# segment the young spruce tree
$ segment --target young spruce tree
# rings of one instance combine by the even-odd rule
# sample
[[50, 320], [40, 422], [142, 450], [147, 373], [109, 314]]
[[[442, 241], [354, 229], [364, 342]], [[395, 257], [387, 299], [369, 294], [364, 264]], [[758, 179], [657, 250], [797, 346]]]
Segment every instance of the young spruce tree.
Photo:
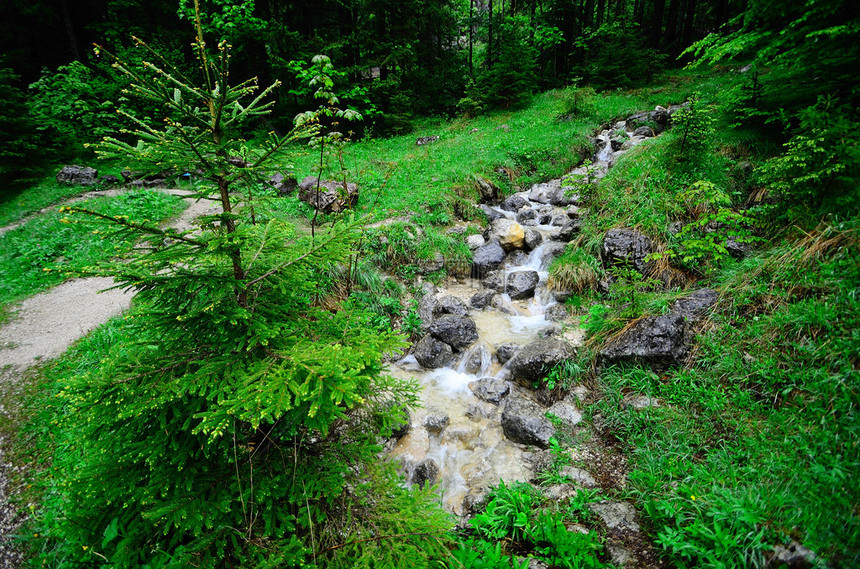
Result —
[[[222, 40], [213, 56], [204, 40], [197, 8], [195, 48], [203, 83], [195, 84], [138, 40], [153, 58], [139, 70], [115, 60], [115, 66], [130, 77], [136, 94], [162, 102], [166, 116], [162, 124], [134, 116], [136, 144], [107, 138], [97, 151], [130, 159], [139, 170], [191, 172], [200, 182], [196, 198], [217, 200], [222, 211], [203, 220], [199, 231], [176, 231], [121, 217], [104, 219], [121, 231], [141, 235], [142, 243], [127, 259], [91, 269], [136, 292], [136, 306], [100, 364], [83, 368], [53, 387], [40, 427], [51, 441], [51, 465], [41, 473], [41, 504], [32, 519], [37, 565], [56, 567], [382, 567], [427, 566], [433, 557], [443, 555], [448, 519], [427, 492], [409, 492], [400, 486], [390, 465], [378, 460], [380, 442], [407, 405], [415, 403], [416, 387], [383, 375], [382, 354], [402, 347], [402, 338], [366, 326], [368, 316], [355, 310], [327, 311], [311, 304], [325, 265], [345, 261], [357, 236], [357, 221], [342, 222], [310, 236], [273, 216], [252, 214], [253, 176], [292, 140], [314, 133], [314, 120], [255, 151], [233, 134], [242, 121], [268, 111], [266, 97], [277, 85], [258, 91], [254, 80], [229, 85], [230, 46]], [[70, 214], [99, 214], [67, 206]]]

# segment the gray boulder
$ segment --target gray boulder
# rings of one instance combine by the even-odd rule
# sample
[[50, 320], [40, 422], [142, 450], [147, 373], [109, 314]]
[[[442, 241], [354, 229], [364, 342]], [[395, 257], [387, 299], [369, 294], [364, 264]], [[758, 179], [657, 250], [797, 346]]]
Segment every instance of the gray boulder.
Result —
[[481, 290], [473, 295], [471, 298], [470, 303], [473, 308], [479, 309], [483, 309], [490, 305], [491, 302], [496, 293], [494, 290]]
[[437, 134], [433, 136], [429, 136], [419, 137], [416, 140], [416, 146], [422, 146], [426, 145], [431, 144], [440, 140], [440, 138]]
[[655, 131], [651, 127], [643, 125], [635, 129], [633, 133], [634, 136], [648, 138], [656, 136]]
[[444, 315], [437, 319], [429, 326], [428, 330], [431, 336], [449, 345], [456, 351], [460, 351], [467, 347], [479, 338], [474, 320], [466, 316]]
[[673, 366], [682, 365], [689, 352], [689, 346], [685, 316], [678, 313], [671, 313], [666, 315], [652, 316], [641, 319], [601, 349], [598, 355], [601, 365], [625, 364], [649, 366], [656, 370], [664, 370]]
[[482, 235], [477, 234], [466, 237], [466, 243], [470, 250], [475, 250], [481, 247], [486, 244], [486, 241]]
[[432, 412], [424, 419], [423, 425], [430, 433], [441, 433], [448, 425], [450, 421], [449, 415], [447, 413], [436, 411], [437, 412]]
[[290, 174], [284, 175], [283, 173], [277, 172], [268, 180], [268, 185], [276, 191], [278, 196], [285, 197], [292, 195], [298, 187], [298, 182], [294, 176]]
[[509, 295], [512, 300], [526, 299], [534, 296], [535, 288], [539, 281], [539, 274], [535, 271], [519, 271], [508, 274], [507, 285], [505, 290]]
[[497, 269], [505, 259], [506, 254], [504, 250], [497, 241], [493, 241], [479, 248], [473, 253], [472, 274], [478, 278], [482, 278], [490, 271]]
[[497, 219], [504, 218], [504, 214], [495, 209], [484, 204], [481, 204], [479, 207], [485, 215], [490, 223], [491, 223]]
[[450, 295], [437, 295], [431, 294], [423, 297], [419, 304], [418, 313], [422, 323], [422, 330], [426, 332], [430, 325], [435, 320], [441, 316], [446, 315], [466, 316], [468, 309], [464, 302], [458, 298]]
[[523, 348], [520, 345], [512, 343], [505, 343], [500, 345], [496, 349], [496, 355], [498, 360], [501, 364], [505, 364], [508, 361], [517, 353]]
[[635, 230], [623, 228], [616, 228], [608, 231], [604, 237], [600, 252], [602, 263], [606, 269], [616, 266], [622, 266], [626, 264], [640, 273], [645, 274], [650, 270], [651, 263], [645, 261], [646, 257], [655, 251], [654, 245], [651, 239]]
[[356, 183], [347, 183], [329, 180], [321, 180], [318, 185], [317, 176], [306, 176], [298, 186], [298, 194], [299, 200], [308, 204], [324, 213], [334, 213], [353, 208], [358, 198], [358, 189]]
[[539, 231], [532, 229], [528, 229], [525, 231], [524, 242], [524, 248], [530, 251], [534, 249], [540, 245], [543, 240], [543, 236]]
[[106, 186], [110, 186], [115, 185], [120, 183], [120, 178], [116, 176], [112, 175], [103, 175], [98, 180], [99, 184]]
[[76, 165], [67, 165], [62, 167], [56, 176], [57, 183], [72, 184], [78, 184], [84, 186], [91, 186], [96, 184], [98, 179], [98, 171], [93, 168]]
[[568, 242], [572, 240], [581, 230], [582, 222], [578, 219], [572, 219], [565, 223], [558, 232], [557, 239], [561, 241]]
[[556, 258], [562, 255], [566, 249], [566, 243], [556, 242], [552, 242], [542, 251], [541, 264], [545, 267]]
[[482, 177], [479, 176], [475, 178], [481, 197], [481, 203], [487, 203], [494, 202], [498, 197], [498, 189], [493, 182]]
[[675, 300], [670, 312], [680, 314], [690, 321], [695, 322], [701, 319], [707, 312], [711, 308], [716, 304], [719, 296], [715, 290], [706, 288], [697, 290], [682, 298]]
[[600, 502], [588, 504], [588, 508], [602, 520], [607, 529], [612, 530], [639, 532], [640, 528], [636, 521], [636, 511], [632, 504], [625, 502], [616, 502], [604, 500]]
[[507, 364], [514, 378], [526, 386], [531, 387], [533, 383], [541, 381], [554, 366], [573, 357], [575, 353], [574, 348], [567, 342], [558, 338], [550, 337], [536, 340], [522, 348]]
[[516, 221], [522, 225], [529, 226], [537, 225], [536, 214], [534, 210], [530, 208], [524, 208], [519, 211], [516, 215]]
[[453, 351], [451, 346], [435, 338], [428, 334], [414, 345], [413, 354], [420, 365], [427, 369], [432, 369], [444, 367], [453, 360]]
[[546, 309], [544, 316], [545, 320], [552, 322], [564, 322], [569, 319], [569, 315], [566, 308], [561, 304], [555, 304]]
[[555, 435], [555, 429], [551, 422], [546, 418], [544, 409], [537, 404], [523, 397], [509, 396], [501, 415], [501, 425], [505, 436], [509, 439], [518, 443], [537, 446], [541, 448], [548, 448], [550, 438]]
[[498, 242], [501, 247], [506, 251], [510, 251], [514, 249], [522, 248], [524, 243], [524, 229], [518, 222], [504, 218], [495, 220], [492, 225], [492, 235]]
[[502, 266], [505, 267], [515, 267], [523, 265], [528, 262], [528, 254], [521, 249], [515, 249], [508, 254]]
[[431, 459], [426, 459], [418, 464], [413, 472], [412, 482], [423, 489], [425, 485], [434, 485], [438, 479], [440, 471], [439, 466]]
[[485, 377], [473, 382], [469, 383], [469, 387], [477, 398], [490, 403], [497, 404], [510, 392], [510, 385], [508, 382], [491, 377]]
[[520, 195], [512, 195], [504, 200], [504, 201], [501, 205], [501, 209], [512, 212], [517, 212], [524, 207], [528, 205], [528, 201]]
[[506, 285], [506, 280], [502, 271], [492, 271], [481, 281], [481, 285], [487, 289], [499, 293], [504, 292]]
[[582, 419], [582, 414], [574, 404], [567, 401], [556, 401], [546, 412], [558, 418], [563, 424], [569, 427], [573, 427], [580, 423]]

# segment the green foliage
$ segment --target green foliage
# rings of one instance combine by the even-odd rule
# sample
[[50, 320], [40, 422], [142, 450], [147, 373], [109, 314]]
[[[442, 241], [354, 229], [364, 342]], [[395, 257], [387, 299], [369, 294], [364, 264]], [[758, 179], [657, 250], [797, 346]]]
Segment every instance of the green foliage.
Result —
[[[10, 68], [0, 67], [0, 175], [4, 180], [12, 181], [34, 172], [37, 144], [35, 124], [29, 115], [24, 95], [16, 85], [19, 78]], [[9, 191], [9, 184], [0, 192], [0, 196], [5, 196]]]
[[[0, 305], [4, 305], [59, 283], [68, 278], [70, 274], [98, 262], [127, 255], [135, 244], [136, 239], [129, 234], [107, 243], [104, 238], [112, 232], [109, 224], [97, 219], [72, 219], [57, 212], [52, 212], [32, 219], [22, 226], [0, 236], [0, 264], [3, 268], [4, 277], [0, 285]], [[148, 217], [153, 223], [179, 212], [182, 206], [178, 199], [165, 193], [138, 189], [114, 198], [94, 198], [80, 205], [109, 217], [120, 216]]]
[[645, 45], [641, 30], [628, 22], [612, 21], [603, 24], [595, 29], [586, 30], [582, 35], [575, 39], [574, 43], [581, 62], [574, 65], [572, 74], [579, 77], [596, 89], [631, 88], [642, 84], [651, 79], [655, 72], [661, 68], [666, 57]]
[[486, 62], [485, 67], [476, 74], [472, 88], [467, 94], [468, 99], [480, 101], [483, 106], [508, 108], [523, 102], [533, 93], [536, 83], [538, 51], [529, 40], [528, 19], [524, 16], [507, 16], [496, 23], [496, 31], [491, 58]]
[[714, 130], [715, 119], [713, 113], [713, 108], [703, 104], [700, 93], [694, 93], [681, 108], [676, 111], [672, 117], [676, 137], [679, 137], [679, 153], [681, 157], [689, 158], [686, 153], [695, 156], [704, 150]]

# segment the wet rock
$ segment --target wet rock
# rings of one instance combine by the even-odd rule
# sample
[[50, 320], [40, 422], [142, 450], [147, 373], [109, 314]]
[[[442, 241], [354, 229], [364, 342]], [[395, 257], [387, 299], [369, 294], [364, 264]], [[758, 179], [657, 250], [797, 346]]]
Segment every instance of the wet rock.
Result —
[[671, 309], [673, 313], [681, 314], [689, 321], [695, 322], [701, 319], [717, 302], [719, 295], [715, 290], [706, 288], [697, 290], [682, 298], [676, 300]]
[[530, 190], [528, 198], [530, 201], [545, 204], [552, 204], [554, 205], [558, 198], [558, 194], [561, 193], [561, 179], [556, 179], [545, 183], [535, 184]]
[[135, 180], [140, 177], [141, 173], [128, 170], [121, 170], [120, 174], [122, 178], [125, 183], [129, 183]]
[[610, 141], [611, 147], [614, 152], [621, 150], [623, 146], [628, 139], [626, 136], [619, 135], [611, 138]]
[[478, 309], [483, 309], [487, 307], [491, 302], [496, 293], [494, 290], [481, 290], [473, 295], [470, 301], [471, 307]]
[[504, 251], [510, 251], [518, 248], [522, 248], [524, 243], [524, 228], [517, 222], [505, 218], [495, 220], [492, 225], [492, 234]]
[[545, 319], [550, 322], [564, 322], [568, 320], [569, 316], [568, 312], [562, 304], [555, 304], [546, 309], [544, 316]]
[[566, 243], [552, 242], [543, 250], [541, 262], [544, 267], [548, 266], [551, 261], [563, 254], [566, 248]]
[[453, 359], [453, 351], [450, 345], [435, 338], [428, 334], [414, 345], [413, 354], [420, 365], [427, 369], [434, 369], [443, 367], [449, 364]]
[[542, 488], [544, 497], [552, 501], [556, 502], [575, 497], [578, 492], [578, 488], [572, 484], [553, 484]]
[[298, 186], [298, 196], [300, 201], [307, 203], [324, 213], [330, 213], [339, 212], [353, 207], [358, 199], [358, 186], [354, 183], [347, 183], [329, 180], [318, 181], [317, 176], [306, 176]]
[[644, 125], [635, 129], [633, 133], [634, 136], [648, 138], [656, 136], [655, 130], [648, 126]]
[[516, 216], [516, 221], [522, 225], [534, 226], [537, 223], [536, 218], [536, 214], [534, 210], [530, 208], [525, 208], [518, 212]]
[[481, 281], [481, 285], [485, 288], [498, 293], [504, 292], [506, 284], [506, 279], [504, 273], [501, 271], [492, 271]]
[[817, 556], [811, 550], [796, 542], [792, 541], [789, 545], [776, 545], [773, 550], [767, 565], [768, 567], [781, 568], [786, 567], [789, 569], [805, 569], [814, 567]]
[[509, 439], [518, 443], [537, 446], [541, 448], [548, 448], [550, 438], [554, 436], [555, 429], [551, 422], [544, 416], [544, 409], [537, 404], [522, 397], [509, 396], [501, 416], [501, 425], [505, 436]]
[[422, 488], [426, 485], [434, 485], [438, 479], [440, 471], [439, 466], [431, 459], [426, 459], [415, 467], [412, 478], [412, 482]]
[[487, 489], [477, 488], [471, 488], [463, 500], [463, 512], [469, 514], [476, 514], [483, 510], [486, 500], [489, 495], [489, 491]]
[[395, 363], [401, 369], [405, 371], [410, 371], [414, 372], [421, 371], [421, 367], [414, 355], [415, 354], [410, 354]]
[[635, 230], [623, 228], [617, 228], [607, 231], [601, 247], [600, 254], [603, 265], [607, 269], [617, 265], [622, 267], [626, 264], [643, 274], [648, 272], [651, 265], [644, 260], [647, 256], [654, 252], [654, 245], [651, 239]]
[[573, 220], [568, 220], [559, 231], [557, 238], [558, 240], [568, 242], [572, 240], [581, 230], [582, 221], [575, 219]]
[[507, 278], [507, 285], [505, 290], [512, 300], [516, 300], [530, 298], [534, 296], [535, 289], [539, 281], [539, 274], [535, 271], [518, 271], [509, 274]]
[[632, 504], [625, 502], [616, 502], [605, 500], [600, 502], [588, 504], [588, 508], [600, 518], [606, 527], [610, 530], [615, 530], [639, 532], [640, 528], [636, 521], [636, 511]]
[[622, 364], [637, 365], [647, 365], [656, 370], [664, 370], [671, 366], [682, 365], [689, 352], [689, 345], [687, 340], [685, 318], [681, 314], [671, 313], [670, 314], [642, 318], [599, 351], [598, 358], [602, 365]]
[[473, 382], [469, 383], [469, 387], [477, 398], [490, 403], [497, 404], [510, 392], [510, 383], [490, 377], [485, 377]]
[[427, 331], [432, 323], [438, 318], [444, 315], [466, 316], [468, 309], [464, 302], [460, 299], [451, 295], [428, 294], [424, 296], [419, 304], [418, 313], [422, 321], [422, 331]]
[[488, 367], [491, 358], [487, 344], [479, 343], [468, 351], [464, 356], [464, 362], [463, 363], [464, 371], [469, 374], [477, 374], [481, 373], [485, 366], [485, 362]]
[[563, 340], [556, 338], [544, 338], [535, 341], [525, 346], [510, 361], [508, 366], [516, 380], [529, 387], [545, 378], [546, 374], [556, 365], [575, 356], [575, 351], [573, 347]]
[[437, 134], [433, 136], [429, 136], [419, 137], [416, 140], [416, 146], [422, 146], [434, 143], [440, 140], [440, 138]]
[[93, 168], [76, 165], [67, 165], [62, 167], [56, 175], [56, 180], [58, 183], [71, 184], [78, 184], [84, 186], [90, 186], [96, 184], [98, 176], [98, 171]]
[[435, 320], [428, 328], [429, 333], [435, 338], [451, 346], [456, 351], [460, 351], [467, 347], [479, 338], [474, 320], [466, 316], [444, 315]]
[[515, 267], [525, 265], [528, 261], [528, 254], [521, 249], [515, 249], [508, 254], [502, 266], [505, 267]]
[[534, 249], [540, 245], [543, 240], [543, 236], [539, 231], [531, 229], [525, 230], [524, 243], [524, 248], [530, 251]]
[[449, 414], [439, 411], [434, 411], [427, 415], [422, 425], [431, 433], [441, 433], [448, 425], [450, 422]]
[[548, 414], [551, 414], [558, 418], [566, 427], [573, 427], [580, 423], [582, 419], [582, 415], [581, 413], [574, 404], [567, 401], [558, 401], [551, 406], [547, 411]]
[[495, 209], [484, 204], [481, 204], [478, 206], [487, 218], [489, 223], [491, 223], [497, 219], [504, 218], [504, 214]]
[[120, 178], [116, 176], [112, 175], [104, 175], [99, 178], [98, 181], [99, 184], [105, 186], [112, 186], [120, 183]]
[[667, 109], [660, 108], [653, 111], [639, 113], [632, 115], [626, 119], [625, 124], [627, 130], [634, 131], [642, 126], [652, 127], [655, 133], [659, 134], [665, 130], [668, 126], [670, 118], [670, 113]]
[[278, 196], [283, 197], [289, 196], [296, 192], [298, 186], [298, 182], [294, 176], [290, 174], [285, 175], [279, 172], [273, 175], [267, 182], [270, 187], [276, 191]]
[[570, 220], [566, 213], [555, 213], [551, 218], [549, 225], [556, 227], [561, 227], [568, 223]]
[[482, 235], [477, 234], [468, 236], [465, 241], [470, 250], [475, 250], [485, 245], [486, 241]]
[[473, 253], [473, 274], [481, 278], [489, 272], [498, 268], [504, 260], [506, 255], [505, 251], [497, 241], [493, 241], [479, 248]]
[[520, 195], [512, 195], [505, 199], [501, 205], [501, 209], [512, 212], [517, 212], [524, 207], [528, 206], [528, 201]]
[[520, 345], [512, 343], [506, 343], [499, 345], [496, 349], [496, 355], [499, 362], [503, 364], [510, 360], [514, 355], [522, 349]]
[[495, 414], [496, 408], [495, 406], [489, 403], [481, 402], [481, 403], [469, 406], [465, 412], [465, 416], [471, 420], [477, 422], [481, 420], [490, 418]]
[[582, 217], [586, 210], [575, 205], [571, 205], [566, 208], [565, 212], [568, 216], [568, 217], [572, 219], [576, 219]]
[[511, 315], [515, 316], [520, 314], [519, 312], [509, 299], [506, 298], [501, 295], [495, 295], [492, 299], [491, 306], [495, 309], [505, 313]]

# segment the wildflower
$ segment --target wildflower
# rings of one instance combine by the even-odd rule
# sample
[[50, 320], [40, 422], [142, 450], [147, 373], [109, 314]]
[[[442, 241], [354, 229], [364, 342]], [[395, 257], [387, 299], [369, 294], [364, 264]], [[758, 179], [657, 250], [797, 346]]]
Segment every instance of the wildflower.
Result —
[[690, 498], [693, 502], [694, 501], [696, 500], [696, 496], [695, 495], [691, 495]]

